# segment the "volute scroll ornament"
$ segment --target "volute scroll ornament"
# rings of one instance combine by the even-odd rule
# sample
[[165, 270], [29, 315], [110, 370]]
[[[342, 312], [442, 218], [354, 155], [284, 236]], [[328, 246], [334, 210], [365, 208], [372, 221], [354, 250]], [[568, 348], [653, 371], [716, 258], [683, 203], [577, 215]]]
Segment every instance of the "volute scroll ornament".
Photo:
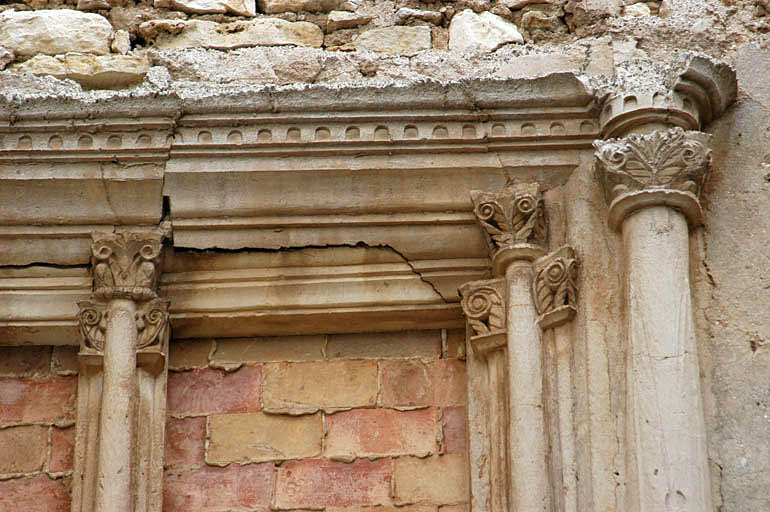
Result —
[[471, 197], [474, 207], [474, 213], [486, 239], [493, 262], [493, 269], [497, 275], [502, 275], [507, 262], [513, 259], [521, 259], [532, 260], [542, 255], [543, 251], [541, 247], [546, 240], [547, 232], [542, 195], [537, 183], [507, 184], [500, 192], [471, 191]]
[[460, 287], [461, 304], [470, 329], [470, 341], [475, 353], [485, 355], [494, 350], [506, 346], [505, 279], [500, 279], [485, 280], [469, 282]]
[[577, 275], [579, 266], [573, 248], [565, 246], [535, 261], [533, 265], [536, 274], [533, 284], [533, 290], [536, 308], [539, 315], [538, 323], [543, 330], [564, 324], [573, 318], [577, 310]]
[[707, 145], [708, 135], [702, 132], [686, 131], [680, 128], [674, 128], [664, 131], [656, 131], [646, 134], [636, 134], [620, 139], [594, 141], [596, 163], [610, 201], [610, 225], [617, 230], [624, 217], [638, 209], [659, 204], [680, 209], [694, 226], [702, 223], [702, 213], [698, 199], [708, 175], [710, 160], [710, 151]]

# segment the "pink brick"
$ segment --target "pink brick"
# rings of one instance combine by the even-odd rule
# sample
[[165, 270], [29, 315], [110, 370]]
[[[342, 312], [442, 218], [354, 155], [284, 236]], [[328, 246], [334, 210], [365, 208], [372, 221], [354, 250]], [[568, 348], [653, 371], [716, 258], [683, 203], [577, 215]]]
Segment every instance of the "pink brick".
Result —
[[464, 405], [467, 399], [465, 363], [460, 360], [440, 360], [428, 362], [413, 359], [403, 360], [381, 361], [380, 366], [380, 371], [382, 395], [382, 404], [388, 406], [429, 406]]
[[205, 466], [199, 469], [176, 475], [166, 475], [164, 483], [164, 512], [219, 512], [229, 510], [269, 511], [274, 483], [274, 467], [271, 463], [244, 466], [232, 465], [224, 468]]
[[44, 475], [32, 477], [0, 481], [0, 512], [70, 512], [70, 498], [69, 493], [62, 480], [53, 480]]
[[325, 455], [330, 458], [350, 460], [356, 457], [369, 457], [403, 455], [427, 456], [438, 451], [437, 440], [439, 436], [439, 411], [435, 409], [426, 409], [410, 411], [401, 411], [386, 409], [358, 409], [326, 416], [327, 435]]
[[74, 418], [73, 409], [75, 401], [77, 384], [76, 377], [52, 377], [44, 380], [35, 380], [27, 378], [0, 378], [0, 424], [24, 423]]
[[235, 412], [252, 412], [260, 410], [261, 390], [261, 370], [259, 366], [244, 365], [237, 371], [230, 373], [211, 368], [199, 369], [179, 373], [171, 372], [168, 379], [168, 413], [176, 415], [196, 415], [212, 413]]
[[74, 427], [63, 429], [52, 427], [51, 432], [51, 457], [49, 467], [50, 471], [55, 472], [72, 471], [73, 463], [74, 448], [75, 440], [75, 431]]
[[352, 463], [335, 462], [323, 459], [307, 459], [286, 463], [279, 468], [276, 485], [276, 507], [282, 509], [332, 507], [337, 506], [392, 504], [390, 498], [392, 474], [392, 463], [390, 459], [372, 461], [360, 459]]
[[206, 433], [206, 417], [195, 417], [182, 419], [168, 418], [166, 425], [165, 467], [183, 467], [198, 466], [203, 464]]
[[442, 428], [443, 426], [443, 448], [445, 453], [450, 454], [467, 454], [467, 412], [465, 407], [446, 407], [443, 410]]

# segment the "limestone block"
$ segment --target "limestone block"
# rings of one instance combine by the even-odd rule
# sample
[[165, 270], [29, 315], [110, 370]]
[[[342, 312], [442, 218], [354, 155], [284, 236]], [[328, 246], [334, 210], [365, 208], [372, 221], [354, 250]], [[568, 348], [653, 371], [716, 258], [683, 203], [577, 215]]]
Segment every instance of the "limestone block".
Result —
[[210, 21], [192, 20], [187, 21], [177, 20], [155, 20], [142, 23], [139, 28], [140, 33], [148, 40], [152, 40], [155, 47], [161, 49], [178, 49], [200, 47], [218, 49], [230, 49], [253, 46], [269, 46], [292, 45], [314, 47], [320, 47], [323, 42], [323, 33], [317, 25], [307, 22], [290, 22], [275, 18], [265, 18], [249, 21], [241, 21], [225, 24]]
[[90, 53], [100, 55], [109, 54], [113, 30], [107, 19], [97, 14], [63, 9], [59, 10], [18, 11], [8, 10], [0, 14], [0, 40], [6, 48], [23, 57], [33, 56], [37, 54], [56, 55], [72, 52]]
[[321, 414], [294, 417], [290, 416], [265, 414], [260, 412], [248, 414], [230, 414], [214, 415], [210, 417], [210, 442], [208, 452], [208, 462], [212, 464], [226, 464], [232, 462], [254, 462], [275, 461], [315, 457], [321, 454], [323, 428]]
[[128, 32], [124, 30], [117, 30], [111, 44], [111, 48], [113, 52], [118, 53], [124, 55], [128, 53], [131, 49], [130, 37]]
[[149, 61], [145, 56], [133, 55], [119, 55], [99, 56], [76, 54], [68, 54], [63, 56], [52, 57], [45, 55], [38, 55], [11, 68], [15, 72], [23, 72], [41, 75], [51, 75], [61, 79], [71, 79], [90, 89], [116, 89], [140, 83], [149, 69]]
[[0, 45], [0, 71], [2, 71], [8, 64], [12, 63], [15, 59], [15, 54], [10, 50]]
[[637, 3], [632, 5], [624, 6], [622, 10], [622, 16], [627, 17], [638, 17], [647, 16], [652, 14], [649, 6], [645, 3]]
[[366, 24], [371, 21], [371, 17], [357, 14], [352, 12], [342, 11], [333, 11], [328, 14], [326, 31], [329, 33], [341, 29], [351, 28]]
[[299, 12], [303, 11], [314, 12], [327, 12], [335, 10], [343, 10], [354, 11], [358, 4], [358, 0], [258, 0], [258, 5], [261, 11], [268, 14], [287, 12]]
[[516, 26], [502, 18], [489, 12], [485, 12], [479, 15], [467, 9], [453, 17], [450, 26], [450, 33], [449, 46], [450, 50], [459, 51], [469, 49], [475, 49], [490, 52], [495, 50], [508, 43], [523, 43], [524, 41]]
[[255, 16], [256, 12], [255, 4], [255, 0], [154, 0], [154, 7], [167, 8], [179, 10], [187, 13], [198, 14], [231, 13], [245, 16]]
[[438, 11], [423, 10], [404, 7], [397, 10], [396, 15], [398, 24], [404, 24], [412, 20], [418, 20], [432, 23], [437, 25], [440, 24], [443, 18], [443, 13]]
[[517, 57], [509, 60], [501, 65], [495, 75], [502, 78], [529, 78], [546, 75], [554, 72], [579, 71], [585, 60], [585, 56], [574, 53], [551, 53], [549, 54], [536, 54]]
[[363, 50], [368, 50], [380, 53], [398, 54], [407, 56], [416, 54], [417, 52], [431, 48], [431, 31], [429, 27], [422, 26], [418, 27], [390, 26], [371, 30], [363, 33], [353, 43], [356, 49]]

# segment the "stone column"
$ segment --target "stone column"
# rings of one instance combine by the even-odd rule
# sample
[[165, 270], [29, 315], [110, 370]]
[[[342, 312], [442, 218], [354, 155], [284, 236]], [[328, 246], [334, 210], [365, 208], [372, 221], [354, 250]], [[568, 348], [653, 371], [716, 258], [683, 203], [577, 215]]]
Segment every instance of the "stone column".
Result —
[[597, 163], [610, 199], [609, 219], [611, 228], [621, 231], [626, 269], [627, 345], [627, 381], [628, 511], [637, 512], [654, 510], [677, 512], [700, 512], [713, 510], [709, 478], [706, 438], [691, 295], [688, 226], [698, 226], [703, 218], [697, 194], [702, 190], [710, 158], [705, 134], [675, 128], [595, 142]]
[[537, 315], [532, 294], [533, 269], [532, 261], [544, 254], [541, 244], [545, 241], [546, 231], [542, 200], [537, 184], [510, 184], [497, 194], [478, 191], [471, 191], [475, 214], [486, 236], [491, 255], [494, 274], [503, 278], [506, 302], [507, 390], [508, 418], [508, 465], [510, 477], [509, 511], [551, 511], [551, 499], [548, 463], [548, 446], [545, 423], [543, 387], [543, 356], [540, 339], [540, 332], [536, 324]]
[[535, 261], [534, 268], [536, 275], [533, 290], [539, 315], [538, 322], [544, 334], [544, 343], [551, 352], [551, 367], [545, 370], [555, 382], [551, 387], [552, 423], [553, 444], [559, 449], [552, 453], [555, 509], [567, 512], [578, 512], [577, 493], [577, 454], [574, 411], [575, 407], [573, 372], [572, 332], [569, 322], [576, 315], [577, 295], [577, 275], [578, 265], [573, 248], [565, 246]]
[[[156, 296], [163, 236], [159, 233], [140, 233], [94, 234], [92, 249], [94, 292], [90, 300], [79, 303], [82, 338], [80, 355], [81, 371], [76, 432], [76, 455], [73, 485], [73, 510], [107, 512], [160, 511], [162, 504], [162, 457], [146, 453], [148, 448], [162, 453], [165, 405], [166, 356], [168, 343], [168, 301]], [[148, 378], [155, 395], [162, 391], [163, 397], [147, 396], [145, 382]]]

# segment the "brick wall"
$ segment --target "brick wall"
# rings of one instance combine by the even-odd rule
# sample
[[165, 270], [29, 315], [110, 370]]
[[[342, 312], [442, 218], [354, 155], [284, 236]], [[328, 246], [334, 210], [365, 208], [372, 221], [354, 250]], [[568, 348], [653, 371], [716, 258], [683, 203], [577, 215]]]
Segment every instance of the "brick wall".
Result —
[[70, 480], [72, 469], [77, 371], [76, 349], [69, 347], [0, 347], [0, 512], [64, 512], [70, 509]]
[[464, 332], [421, 331], [375, 334], [298, 336], [251, 339], [177, 341], [172, 344], [171, 371], [169, 376], [165, 495], [165, 511], [264, 510], [312, 510], [357, 511], [362, 509], [385, 512], [398, 505], [403, 512], [452, 512], [465, 510], [468, 497], [466, 463], [465, 363], [457, 358]]

